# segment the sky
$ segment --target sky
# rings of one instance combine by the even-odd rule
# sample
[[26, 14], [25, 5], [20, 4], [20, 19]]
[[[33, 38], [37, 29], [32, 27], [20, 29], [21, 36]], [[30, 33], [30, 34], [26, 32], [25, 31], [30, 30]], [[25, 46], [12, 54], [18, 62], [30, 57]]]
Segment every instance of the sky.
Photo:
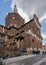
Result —
[[[9, 12], [13, 11], [15, 3], [17, 5], [18, 13], [25, 19], [25, 23], [26, 22], [33, 18], [33, 15], [36, 14], [38, 16], [39, 20], [40, 23], [42, 27], [41, 28], [41, 34], [43, 38], [43, 44], [46, 43], [46, 0], [0, 0], [0, 23], [1, 25], [5, 25], [5, 18]], [[21, 13], [20, 14], [20, 12], [21, 12]]]
[[11, 0], [0, 0], [0, 24], [5, 25], [5, 18], [8, 13], [11, 12], [12, 8], [11, 10]]

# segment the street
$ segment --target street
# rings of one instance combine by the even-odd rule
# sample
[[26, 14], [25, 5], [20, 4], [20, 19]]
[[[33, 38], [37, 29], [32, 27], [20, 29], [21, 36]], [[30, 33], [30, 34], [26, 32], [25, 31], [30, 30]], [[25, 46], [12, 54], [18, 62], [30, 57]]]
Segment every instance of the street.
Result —
[[44, 58], [45, 56], [46, 58], [46, 55], [36, 55], [36, 56], [29, 58], [16, 62], [16, 65], [32, 65], [38, 61]]

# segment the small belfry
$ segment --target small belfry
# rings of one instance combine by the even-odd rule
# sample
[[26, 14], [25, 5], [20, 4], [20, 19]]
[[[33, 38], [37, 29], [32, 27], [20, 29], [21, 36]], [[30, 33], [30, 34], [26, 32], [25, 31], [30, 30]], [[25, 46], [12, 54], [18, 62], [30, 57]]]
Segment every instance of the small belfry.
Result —
[[15, 3], [13, 11], [15, 13], [17, 13], [17, 7]]
[[6, 25], [5, 23], [6, 27], [10, 28], [12, 26], [17, 27], [17, 28], [23, 25], [24, 25], [24, 20], [19, 14], [17, 10], [16, 4], [14, 5], [13, 6], [12, 10], [13, 8], [13, 12], [8, 13], [8, 14], [5, 19]]

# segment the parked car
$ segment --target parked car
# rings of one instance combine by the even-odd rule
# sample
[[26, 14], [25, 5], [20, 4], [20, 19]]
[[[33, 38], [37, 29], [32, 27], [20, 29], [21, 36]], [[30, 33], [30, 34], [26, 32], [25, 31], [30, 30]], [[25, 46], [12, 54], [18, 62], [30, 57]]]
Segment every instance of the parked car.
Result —
[[35, 52], [33, 49], [32, 54], [40, 54], [40, 51], [39, 50], [35, 50]]

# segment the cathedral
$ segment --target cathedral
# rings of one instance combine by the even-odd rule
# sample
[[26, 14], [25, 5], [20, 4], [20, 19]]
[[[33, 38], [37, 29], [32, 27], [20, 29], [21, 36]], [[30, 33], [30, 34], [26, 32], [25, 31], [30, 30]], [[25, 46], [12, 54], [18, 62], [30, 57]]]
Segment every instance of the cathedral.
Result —
[[9, 13], [8, 14], [5, 19], [5, 26], [1, 25], [0, 26], [0, 44], [1, 44], [5, 47], [9, 49], [13, 49], [17, 47], [19, 49], [26, 49], [28, 51], [37, 50], [41, 50], [42, 48], [42, 42], [41, 29], [41, 24], [40, 24], [37, 16], [35, 14], [32, 19], [26, 23], [25, 22], [23, 18], [21, 17], [17, 11], [16, 4], [14, 7], [14, 11]]

